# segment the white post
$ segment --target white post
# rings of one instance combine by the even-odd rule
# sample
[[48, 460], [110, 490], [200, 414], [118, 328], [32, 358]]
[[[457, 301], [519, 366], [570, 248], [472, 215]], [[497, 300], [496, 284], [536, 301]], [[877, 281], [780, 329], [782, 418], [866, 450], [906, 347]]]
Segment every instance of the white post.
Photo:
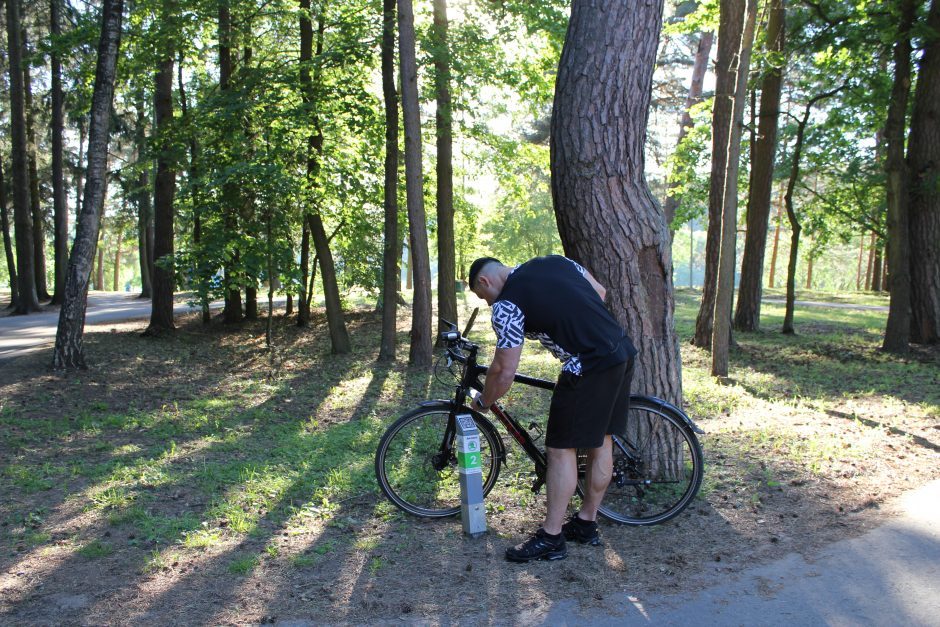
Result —
[[461, 499], [461, 518], [464, 532], [475, 538], [483, 535], [486, 531], [485, 511], [483, 500], [481, 458], [479, 430], [470, 414], [457, 414], [456, 419], [457, 435], [456, 439]]

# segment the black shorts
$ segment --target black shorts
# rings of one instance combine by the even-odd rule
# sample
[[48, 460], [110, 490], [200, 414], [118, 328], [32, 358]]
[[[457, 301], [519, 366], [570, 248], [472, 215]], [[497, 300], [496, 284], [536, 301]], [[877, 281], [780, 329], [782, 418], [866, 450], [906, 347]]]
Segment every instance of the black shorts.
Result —
[[551, 400], [545, 445], [554, 448], [597, 448], [603, 445], [605, 435], [623, 433], [626, 428], [626, 420], [629, 407], [630, 386], [635, 358], [630, 357], [627, 361], [598, 372], [591, 372], [580, 376], [565, 372], [561, 373]]

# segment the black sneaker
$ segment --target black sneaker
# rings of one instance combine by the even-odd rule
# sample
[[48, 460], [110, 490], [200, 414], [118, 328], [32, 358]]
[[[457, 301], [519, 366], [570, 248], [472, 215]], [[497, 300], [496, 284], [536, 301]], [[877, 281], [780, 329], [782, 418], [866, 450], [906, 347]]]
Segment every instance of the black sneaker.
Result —
[[507, 560], [515, 562], [527, 562], [540, 559], [551, 560], [557, 560], [567, 558], [567, 552], [564, 535], [560, 535], [556, 540], [552, 538], [540, 527], [531, 538], [525, 542], [514, 547], [508, 548], [505, 555]]
[[588, 521], [581, 519], [575, 513], [570, 520], [562, 525], [562, 533], [567, 540], [576, 541], [582, 544], [588, 544], [592, 546], [597, 546], [601, 544], [597, 525], [596, 521]]

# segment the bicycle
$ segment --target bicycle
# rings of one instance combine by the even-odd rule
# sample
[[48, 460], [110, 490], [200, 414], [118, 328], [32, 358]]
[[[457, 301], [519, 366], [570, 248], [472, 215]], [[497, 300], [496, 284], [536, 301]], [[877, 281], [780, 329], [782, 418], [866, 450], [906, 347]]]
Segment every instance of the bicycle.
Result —
[[[488, 367], [477, 363], [478, 346], [464, 337], [472, 324], [472, 319], [462, 335], [454, 325], [440, 336], [446, 347], [441, 361], [458, 380], [454, 398], [425, 401], [396, 420], [381, 438], [375, 457], [375, 472], [382, 491], [401, 510], [420, 517], [435, 518], [452, 516], [460, 513], [460, 494], [455, 437], [455, 414], [471, 414], [480, 432], [480, 450], [484, 498], [494, 486], [508, 454], [502, 437], [489, 419], [469, 407], [468, 400], [481, 391]], [[673, 519], [689, 505], [699, 490], [703, 475], [703, 453], [696, 434], [705, 433], [676, 406], [655, 397], [631, 395], [627, 433], [613, 436], [613, 476], [599, 514], [613, 521], [629, 525], [653, 525]], [[496, 403], [490, 408], [494, 415], [534, 464], [535, 474], [532, 490], [536, 494], [545, 482], [546, 457], [529, 431], [513, 418], [502, 404]], [[547, 390], [554, 390], [554, 382], [516, 373], [514, 382]], [[586, 452], [578, 450], [578, 494], [583, 496]], [[537, 429], [533, 422], [528, 429]]]

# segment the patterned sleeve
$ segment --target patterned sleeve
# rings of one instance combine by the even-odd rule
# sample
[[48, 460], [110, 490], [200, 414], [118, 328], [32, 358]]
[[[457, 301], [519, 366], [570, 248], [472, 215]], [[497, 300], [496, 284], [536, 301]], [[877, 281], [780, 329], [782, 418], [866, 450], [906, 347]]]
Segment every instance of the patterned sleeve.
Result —
[[494, 303], [492, 307], [492, 326], [497, 338], [496, 348], [513, 348], [521, 346], [524, 341], [524, 314], [518, 306], [508, 300], [501, 300]]
[[584, 268], [579, 264], [573, 260], [566, 258], [569, 261], [573, 264], [581, 275], [584, 276], [586, 275], [586, 272]]

